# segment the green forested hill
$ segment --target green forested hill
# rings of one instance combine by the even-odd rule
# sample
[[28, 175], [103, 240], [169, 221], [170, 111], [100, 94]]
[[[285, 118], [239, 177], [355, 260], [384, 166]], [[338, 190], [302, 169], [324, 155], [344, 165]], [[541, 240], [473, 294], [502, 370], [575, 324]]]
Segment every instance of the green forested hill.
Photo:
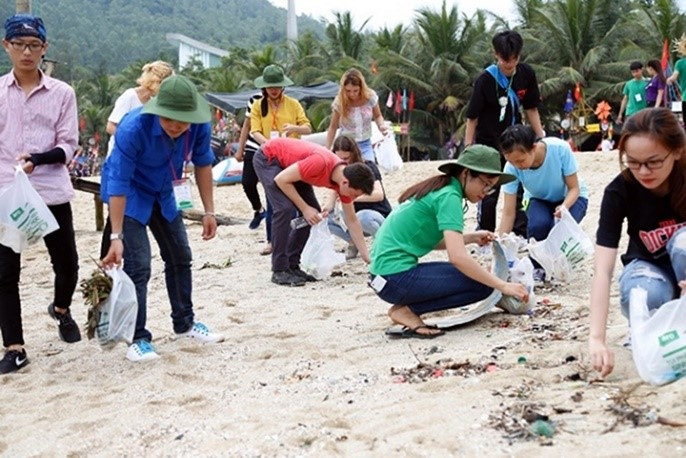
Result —
[[[32, 0], [33, 13], [42, 17], [46, 24], [50, 46], [47, 57], [72, 66], [78, 65], [93, 68], [101, 68], [109, 72], [117, 72], [133, 61], [154, 59], [161, 54], [171, 59], [176, 55], [176, 49], [166, 41], [165, 36], [169, 32], [180, 33], [220, 48], [229, 50], [233, 46], [261, 48], [264, 44], [282, 41], [286, 33], [286, 11], [273, 6], [266, 0]], [[299, 32], [311, 30], [322, 36], [325, 26], [308, 17], [300, 17], [298, 21]], [[14, 13], [15, 4], [14, 0], [2, 0], [0, 4], [0, 15], [3, 19]], [[9, 64], [5, 57], [2, 66]]]

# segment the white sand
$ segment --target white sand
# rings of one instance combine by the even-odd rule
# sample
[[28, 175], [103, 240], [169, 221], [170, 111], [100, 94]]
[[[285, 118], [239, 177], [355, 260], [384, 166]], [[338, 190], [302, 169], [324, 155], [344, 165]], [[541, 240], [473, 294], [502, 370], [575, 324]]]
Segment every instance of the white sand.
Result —
[[[536, 318], [495, 313], [434, 340], [388, 340], [382, 332], [389, 324], [386, 305], [366, 285], [366, 268], [358, 258], [341, 268], [344, 276], [300, 288], [279, 287], [270, 283], [269, 258], [257, 255], [264, 239], [264, 230], [249, 231], [247, 225], [220, 227], [217, 239], [203, 243], [199, 224], [187, 226], [194, 254], [195, 307], [197, 318], [227, 335], [226, 343], [206, 346], [173, 340], [161, 260], [155, 253], [148, 303], [148, 323], [161, 359], [151, 363], [133, 364], [124, 359], [125, 346], [102, 352], [94, 341], [68, 345], [58, 339], [55, 326], [44, 311], [52, 296], [52, 271], [43, 245], [30, 248], [23, 257], [22, 296], [25, 337], [31, 364], [19, 373], [0, 377], [0, 452], [6, 456], [164, 455], [313, 456], [340, 455], [474, 456], [478, 455], [547, 456], [683, 456], [686, 450], [686, 429], [655, 424], [637, 428], [627, 421], [604, 434], [620, 418], [609, 411], [617, 394], [640, 383], [630, 352], [620, 347], [628, 328], [620, 313], [615, 287], [608, 335], [617, 357], [616, 371], [603, 383], [589, 383], [587, 346], [590, 261], [575, 284], [537, 292], [562, 306]], [[551, 446], [541, 446], [537, 440], [509, 442], [489, 424], [507, 408], [527, 403], [540, 404], [536, 409], [558, 425]], [[581, 226], [594, 236], [602, 190], [618, 170], [616, 154], [580, 153], [582, 171], [591, 191], [589, 212]], [[398, 383], [390, 368], [407, 369], [418, 365], [418, 360], [433, 364], [439, 359], [482, 364], [495, 360], [498, 371], [468, 376], [444, 376], [421, 383]], [[670, 419], [686, 421], [686, 381], [656, 388], [641, 383], [628, 400], [635, 407], [644, 404]], [[89, 257], [98, 255], [99, 235], [94, 230], [92, 196], [80, 192], [75, 202], [77, 240], [83, 278], [94, 269]], [[386, 190], [394, 201], [405, 187], [434, 173], [438, 163], [407, 163], [403, 170], [385, 178]], [[216, 189], [216, 211], [248, 220], [252, 213], [239, 185]], [[78, 292], [72, 310], [78, 322], [85, 322], [86, 309]], [[206, 263], [223, 264], [229, 257], [233, 265], [224, 269], [199, 269]], [[475, 226], [471, 205], [469, 227]], [[580, 380], [564, 380], [575, 373]], [[521, 355], [527, 363], [516, 363]]]

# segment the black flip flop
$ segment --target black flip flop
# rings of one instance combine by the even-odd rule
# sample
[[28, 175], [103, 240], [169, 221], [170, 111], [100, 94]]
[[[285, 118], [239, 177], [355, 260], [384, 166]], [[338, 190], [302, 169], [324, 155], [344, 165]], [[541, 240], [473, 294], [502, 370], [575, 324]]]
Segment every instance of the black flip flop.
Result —
[[423, 328], [428, 329], [440, 329], [435, 325], [430, 325], [424, 324], [413, 328], [409, 328], [405, 326], [401, 328], [388, 328], [385, 332], [386, 335], [392, 338], [397, 339], [409, 338], [428, 339], [432, 339], [436, 337], [441, 336], [445, 334], [445, 332], [441, 330], [440, 332], [433, 334], [427, 334], [419, 333], [416, 331]]

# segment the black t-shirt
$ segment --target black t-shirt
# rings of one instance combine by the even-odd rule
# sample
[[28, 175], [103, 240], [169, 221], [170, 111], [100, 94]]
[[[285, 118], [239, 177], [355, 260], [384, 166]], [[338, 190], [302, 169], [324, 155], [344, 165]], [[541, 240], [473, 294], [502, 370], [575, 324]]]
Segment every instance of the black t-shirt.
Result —
[[[489, 72], [483, 71], [475, 81], [466, 116], [470, 119], [478, 119], [474, 142], [498, 148], [498, 140], [501, 133], [512, 124], [512, 104], [508, 102], [503, 122], [499, 121], [501, 108], [499, 101], [499, 97], [507, 97], [507, 89], [500, 86]], [[516, 72], [512, 78], [512, 88], [517, 95], [521, 106], [526, 110], [539, 107], [540, 101], [540, 94], [535, 73], [530, 65], [523, 63], [519, 63], [516, 68]], [[518, 109], [515, 115], [515, 124], [521, 124], [521, 115]]]
[[622, 223], [626, 217], [627, 223], [627, 232], [630, 238], [626, 253], [621, 258], [624, 266], [634, 259], [645, 260], [667, 266], [671, 264], [670, 260], [665, 248], [666, 244], [677, 229], [686, 225], [683, 219], [671, 208], [669, 196], [660, 197], [653, 194], [633, 179], [627, 180], [620, 173], [605, 189], [600, 211], [600, 215], [596, 239], [598, 245], [610, 248], [617, 248], [621, 235]]
[[[383, 189], [384, 195], [383, 200], [375, 202], [354, 202], [354, 208], [356, 212], [364, 209], [377, 211], [385, 217], [391, 212], [392, 208], [385, 194], [385, 189]], [[374, 162], [370, 161], [365, 161], [365, 163], [372, 171], [376, 180], [382, 182], [381, 175], [378, 168]], [[383, 188], [383, 183], [382, 184], [382, 190]]]

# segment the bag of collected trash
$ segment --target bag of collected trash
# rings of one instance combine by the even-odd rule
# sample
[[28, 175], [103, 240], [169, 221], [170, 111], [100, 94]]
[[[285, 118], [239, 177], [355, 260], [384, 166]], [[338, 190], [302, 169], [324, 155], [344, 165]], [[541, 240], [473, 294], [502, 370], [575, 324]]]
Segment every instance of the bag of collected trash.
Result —
[[101, 346], [113, 346], [118, 342], [132, 343], [135, 331], [138, 309], [135, 285], [121, 267], [105, 270], [105, 276], [100, 269], [93, 272], [90, 278], [81, 281], [81, 290], [86, 303], [89, 307], [86, 328], [88, 338], [91, 339], [95, 337]]
[[651, 314], [647, 305], [647, 293], [643, 288], [637, 287], [630, 291], [630, 310], [631, 342], [633, 358], [639, 374], [643, 380], [655, 385], [662, 385], [678, 379], [686, 375], [686, 296], [667, 302]]
[[301, 255], [301, 266], [304, 271], [312, 275], [319, 280], [329, 277], [334, 267], [345, 262], [345, 254], [336, 252], [334, 248], [334, 239], [328, 228], [327, 219], [323, 219], [322, 221], [311, 227], [309, 237], [305, 245]]
[[544, 267], [547, 276], [561, 282], [570, 281], [575, 267], [585, 259], [593, 254], [593, 245], [590, 239], [574, 219], [566, 208], [562, 207], [560, 220], [556, 223], [545, 240], [541, 241], [530, 240], [528, 249], [530, 256]]
[[389, 173], [401, 169], [403, 165], [403, 162], [398, 150], [397, 144], [393, 133], [389, 133], [382, 138], [374, 147], [374, 150], [379, 168], [385, 173]]
[[507, 259], [508, 267], [512, 268], [515, 262], [518, 258], [518, 254], [520, 250], [527, 247], [527, 241], [523, 237], [519, 236], [512, 232], [500, 236], [498, 238]]
[[528, 289], [529, 293], [528, 301], [521, 301], [515, 297], [503, 295], [499, 302], [495, 305], [503, 310], [512, 314], [525, 314], [535, 305], [534, 284], [533, 272], [534, 268], [530, 258], [526, 256], [520, 259], [516, 259], [509, 271], [509, 277], [508, 281], [522, 284]]
[[44, 201], [32, 186], [26, 173], [19, 166], [15, 168], [15, 175], [12, 183], [0, 191], [0, 244], [9, 247], [16, 253], [21, 253], [26, 247], [35, 243], [48, 234], [58, 229], [59, 225]]

